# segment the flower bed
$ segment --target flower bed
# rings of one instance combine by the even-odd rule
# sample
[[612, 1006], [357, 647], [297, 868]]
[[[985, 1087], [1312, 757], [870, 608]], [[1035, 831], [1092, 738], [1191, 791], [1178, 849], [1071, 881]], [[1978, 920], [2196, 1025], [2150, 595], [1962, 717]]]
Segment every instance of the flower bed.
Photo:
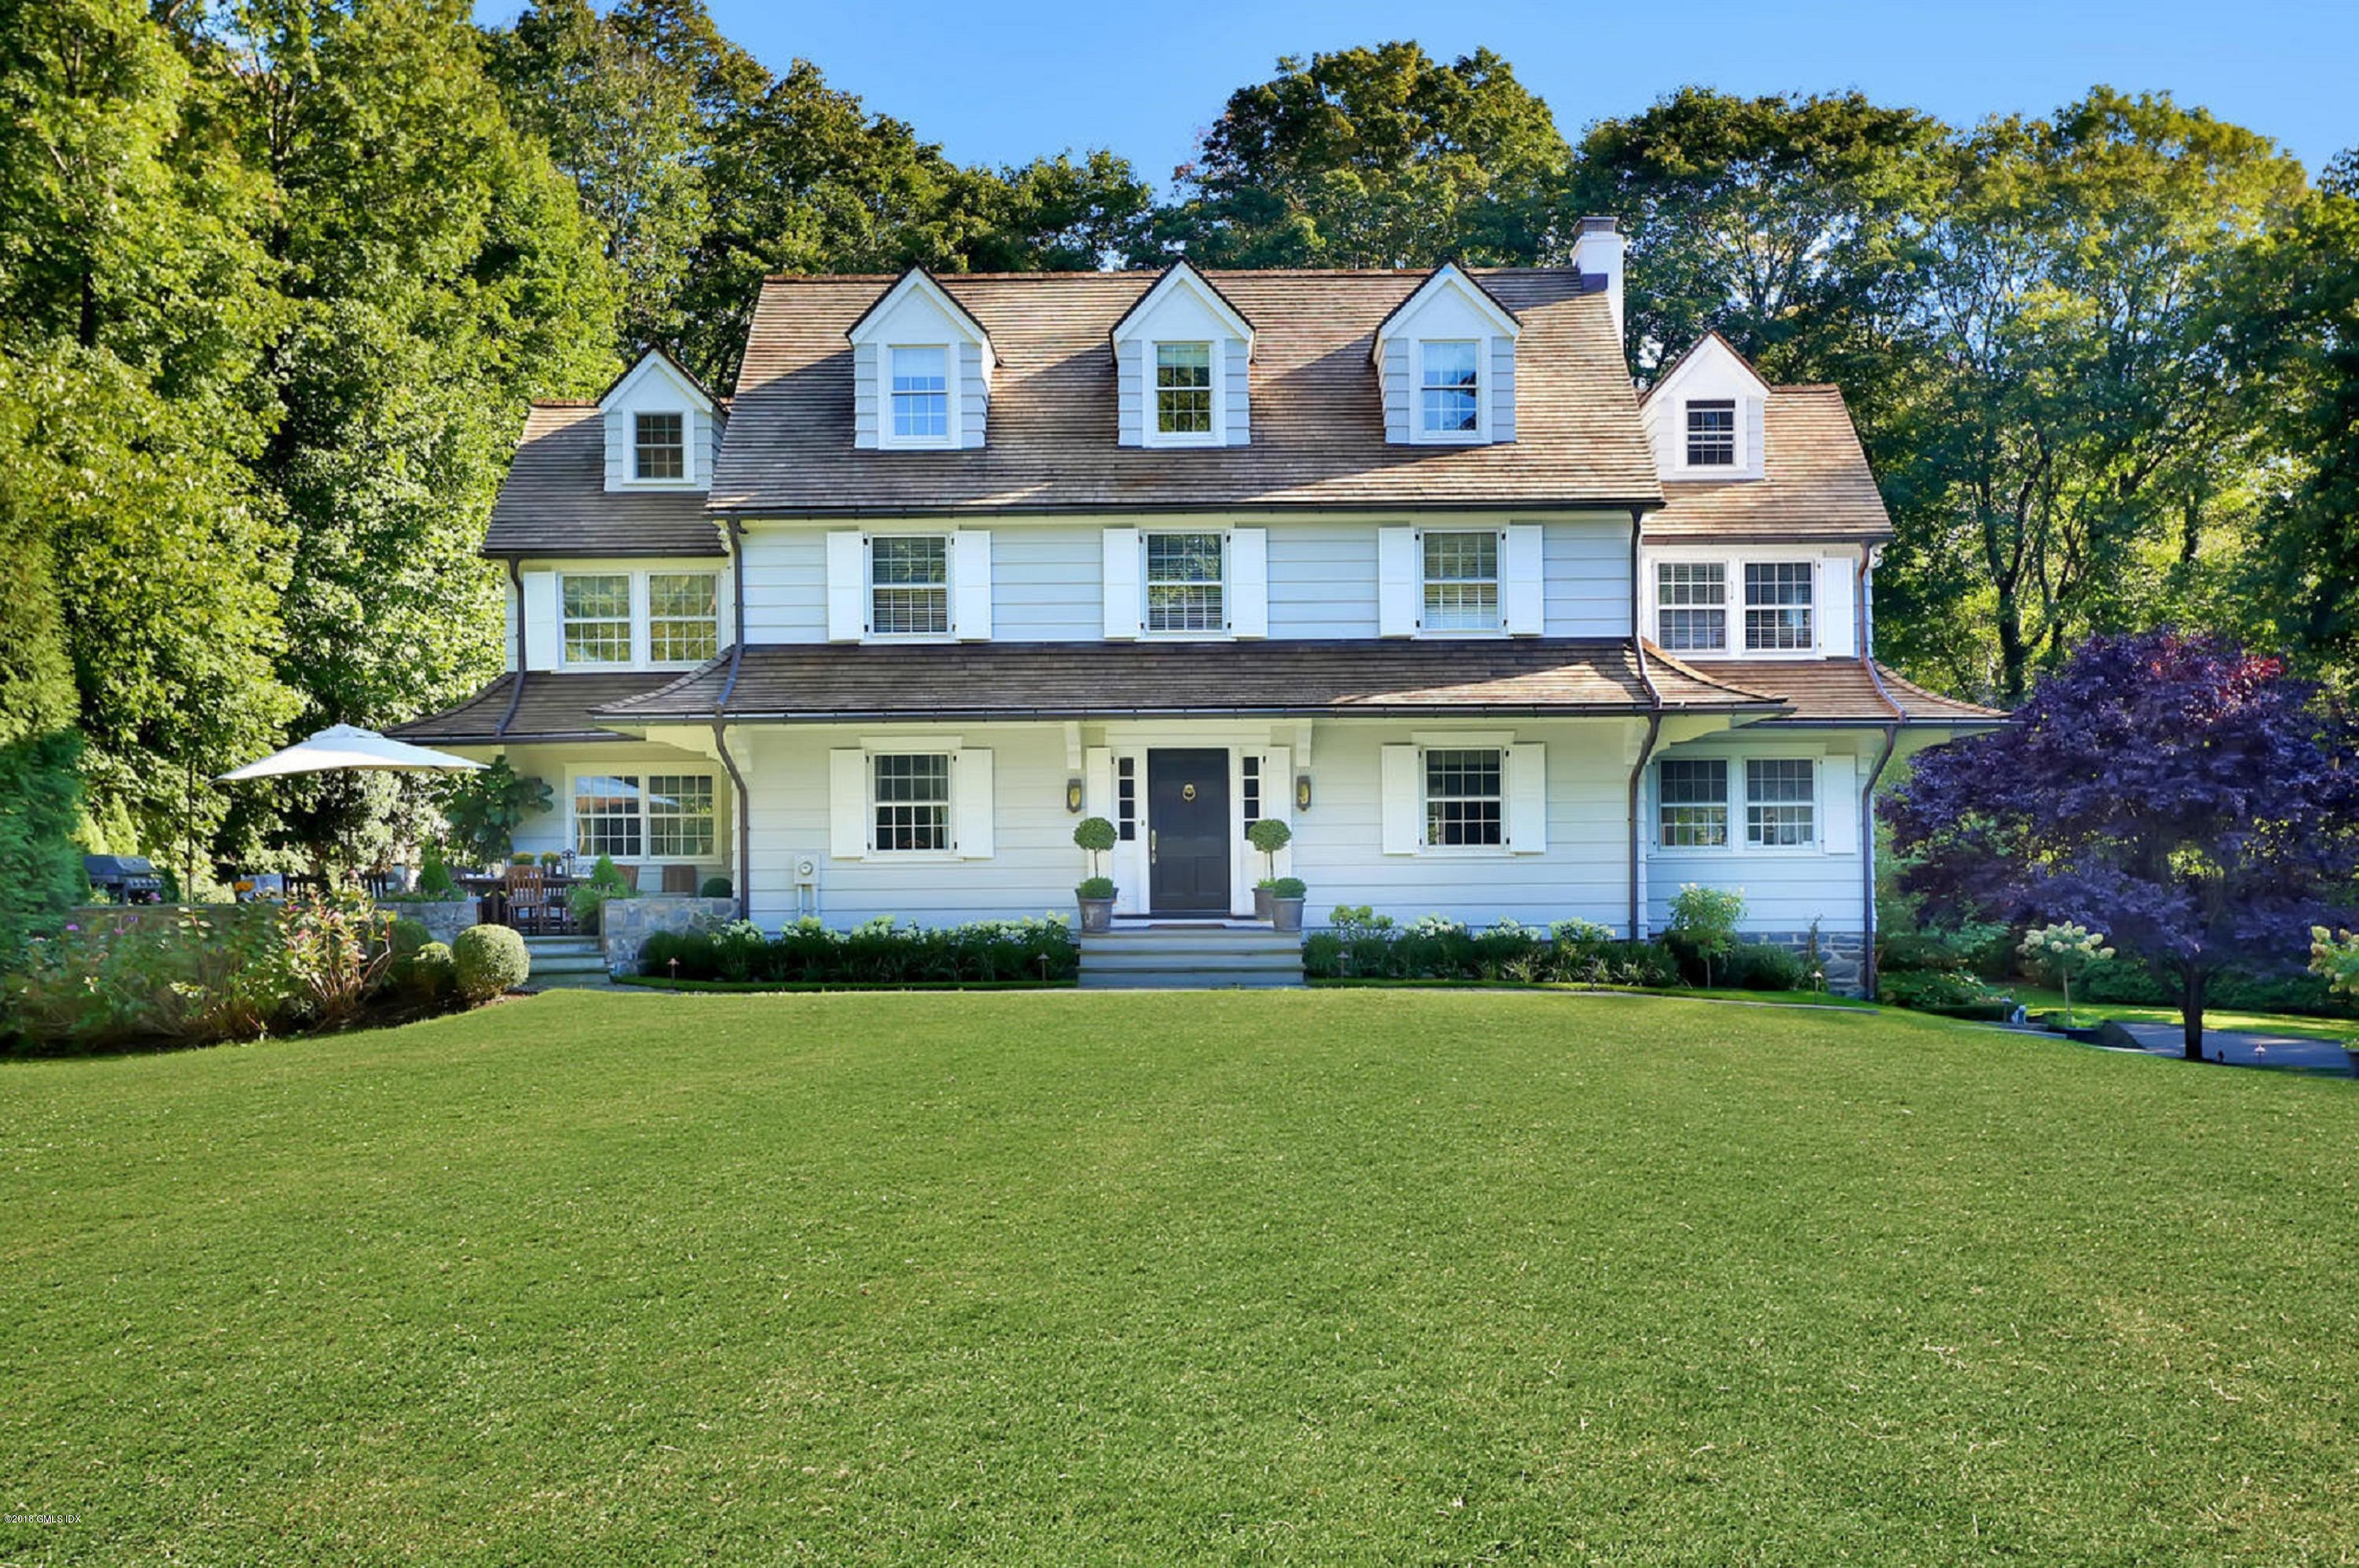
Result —
[[746, 920], [712, 931], [652, 932], [645, 940], [638, 953], [640, 975], [655, 978], [748, 984], [901, 986], [915, 984], [1002, 982], [1059, 983], [1073, 980], [1078, 973], [1078, 949], [1069, 926], [1060, 917], [982, 922], [929, 930], [884, 916], [850, 930], [834, 930], [808, 916], [771, 937]]

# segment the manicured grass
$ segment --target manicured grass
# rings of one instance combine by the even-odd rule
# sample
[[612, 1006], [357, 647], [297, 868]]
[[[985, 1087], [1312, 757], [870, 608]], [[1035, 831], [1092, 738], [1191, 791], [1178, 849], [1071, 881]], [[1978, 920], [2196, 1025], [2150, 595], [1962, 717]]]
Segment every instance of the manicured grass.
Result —
[[[2289, 1014], [2245, 1012], [2233, 1009], [2206, 1008], [2205, 1029], [2255, 1031], [2337, 1041], [2359, 1037], [2359, 1021]], [[2180, 1027], [2182, 1018], [2178, 1007], [2112, 1003], [2093, 1003], [2076, 995], [2071, 1007], [2075, 1025], [2089, 1028], [2109, 1019]], [[2061, 991], [2016, 983], [1995, 986], [2031, 1011], [2063, 1013], [2064, 1000]]]
[[1346, 990], [1287, 994], [737, 996], [560, 993], [393, 1031], [210, 1051], [0, 1067], [0, 1441], [8, 1511], [81, 1515], [73, 1525], [0, 1524], [0, 1561], [810, 1562], [825, 1563], [2351, 1562], [2359, 1557], [2359, 1083], [2183, 1065], [1890, 1014], [1733, 1007], [1637, 996]]

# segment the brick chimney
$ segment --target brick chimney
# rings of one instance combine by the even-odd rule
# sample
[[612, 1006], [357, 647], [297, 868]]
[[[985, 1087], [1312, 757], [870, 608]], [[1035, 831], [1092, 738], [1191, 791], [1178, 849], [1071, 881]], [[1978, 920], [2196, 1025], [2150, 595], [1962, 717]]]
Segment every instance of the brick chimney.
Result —
[[1582, 217], [1571, 256], [1572, 267], [1582, 274], [1603, 277], [1612, 321], [1618, 336], [1624, 330], [1624, 237], [1617, 231], [1617, 221], [1614, 216], [1594, 215]]

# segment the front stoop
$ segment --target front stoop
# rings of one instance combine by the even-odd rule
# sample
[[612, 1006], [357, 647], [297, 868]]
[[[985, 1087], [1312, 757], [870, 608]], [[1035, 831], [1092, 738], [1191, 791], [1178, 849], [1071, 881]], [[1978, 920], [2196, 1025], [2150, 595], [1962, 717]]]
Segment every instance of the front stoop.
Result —
[[1079, 985], [1082, 988], [1259, 988], [1303, 986], [1300, 933], [1278, 933], [1265, 926], [1148, 923], [1119, 926], [1110, 933], [1083, 935], [1080, 940]]
[[609, 988], [613, 985], [600, 942], [593, 937], [527, 936], [524, 939], [530, 959], [530, 974], [525, 985], [533, 989], [567, 988]]

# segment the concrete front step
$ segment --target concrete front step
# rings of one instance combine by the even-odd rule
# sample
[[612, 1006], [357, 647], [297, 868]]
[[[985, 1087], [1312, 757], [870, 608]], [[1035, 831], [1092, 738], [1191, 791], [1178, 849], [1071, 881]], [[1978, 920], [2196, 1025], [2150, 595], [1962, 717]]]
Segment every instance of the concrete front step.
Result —
[[1268, 928], [1209, 924], [1201, 926], [1169, 925], [1118, 927], [1112, 932], [1084, 935], [1081, 940], [1079, 983], [1083, 988], [1189, 988], [1299, 986], [1303, 982], [1299, 934], [1276, 932]]

